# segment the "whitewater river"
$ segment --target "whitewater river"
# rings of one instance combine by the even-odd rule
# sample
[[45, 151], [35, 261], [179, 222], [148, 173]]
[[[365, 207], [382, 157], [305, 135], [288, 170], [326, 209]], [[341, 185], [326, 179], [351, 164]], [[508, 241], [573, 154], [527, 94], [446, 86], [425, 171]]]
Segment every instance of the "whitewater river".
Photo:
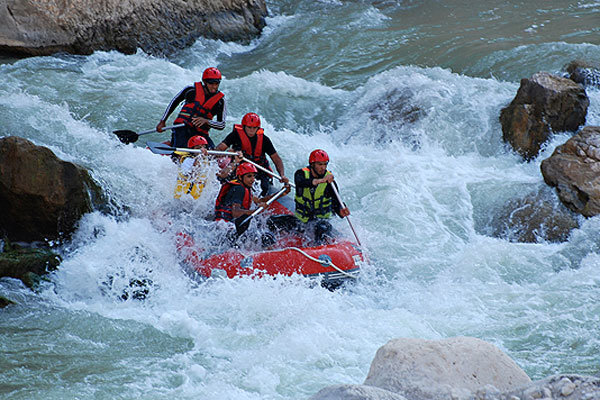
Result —
[[[578, 58], [600, 64], [600, 4], [597, 0], [525, 2], [270, 0], [267, 27], [261, 37], [247, 45], [204, 40], [168, 58], [100, 51], [89, 56], [58, 56], [0, 60], [0, 136], [17, 135], [53, 150], [60, 158], [87, 166], [112, 200], [113, 215], [87, 214], [71, 241], [59, 247], [64, 261], [36, 294], [11, 279], [0, 280], [0, 294], [18, 303], [0, 311], [0, 399], [305, 399], [330, 384], [362, 383], [377, 349], [394, 337], [438, 339], [461, 335], [477, 337], [499, 346], [535, 380], [556, 373], [600, 374], [600, 217], [584, 220], [565, 243], [517, 243], [492, 235], [494, 218], [507, 202], [545, 188], [539, 164], [570, 136], [559, 132], [536, 160], [526, 164], [503, 143], [498, 113], [515, 96], [520, 80], [542, 70], [562, 74], [566, 63]], [[159, 214], [169, 211], [175, 224], [193, 230], [211, 210], [212, 200], [197, 204], [172, 200], [177, 167], [167, 158], [150, 153], [141, 138], [135, 145], [122, 145], [111, 132], [116, 129], [148, 130], [155, 126], [172, 97], [212, 65], [223, 71], [228, 110], [227, 131], [212, 133], [218, 142], [247, 111], [258, 112], [291, 177], [315, 147], [325, 149], [358, 233], [370, 259], [356, 285], [334, 292], [310, 286], [306, 279], [192, 281], [183, 271], [174, 246], [173, 229], [162, 230]], [[120, 299], [131, 277], [153, 281], [146, 301]], [[588, 125], [600, 125], [600, 90], [589, 89]], [[350, 237], [348, 225], [338, 218], [334, 225]], [[164, 133], [142, 137], [157, 142], [168, 138]]]

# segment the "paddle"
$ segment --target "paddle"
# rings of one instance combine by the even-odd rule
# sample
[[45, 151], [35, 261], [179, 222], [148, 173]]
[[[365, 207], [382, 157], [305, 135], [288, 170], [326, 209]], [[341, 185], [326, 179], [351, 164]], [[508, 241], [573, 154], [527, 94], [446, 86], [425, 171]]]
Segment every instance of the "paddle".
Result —
[[[140, 135], [150, 134], [151, 133], [157, 132], [155, 128], [151, 130], [145, 131], [138, 133], [131, 130], [116, 130], [112, 132], [117, 135], [120, 141], [125, 144], [133, 143], [137, 141]], [[186, 124], [179, 124], [171, 126], [163, 128], [166, 129], [164, 130], [182, 127]]]
[[247, 223], [255, 216], [262, 212], [263, 211], [286, 191], [286, 187], [284, 187], [274, 195], [266, 202], [264, 207], [262, 206], [258, 208], [250, 215], [246, 217], [243, 221], [238, 224], [235, 225], [237, 229], [239, 235], [241, 230], [243, 232], [241, 228]]
[[[169, 146], [163, 143], [155, 142], [147, 142], [146, 144], [151, 151], [156, 154], [167, 155], [173, 154], [175, 152], [202, 153], [202, 150], [198, 149], [180, 148]], [[253, 165], [258, 169], [276, 178], [280, 181], [282, 180], [281, 176], [260, 165], [255, 163], [248, 159], [242, 156], [242, 160], [249, 163]], [[208, 150], [207, 153], [212, 155], [233, 156], [239, 155], [238, 153], [225, 151]], [[291, 187], [295, 187], [295, 184], [290, 183]]]
[[[330, 186], [334, 192], [339, 203], [342, 208], [346, 208], [346, 206], [343, 202], [335, 186], [332, 181]], [[344, 217], [346, 218], [359, 246], [362, 247], [362, 246], [354, 228], [352, 224], [349, 216]]]

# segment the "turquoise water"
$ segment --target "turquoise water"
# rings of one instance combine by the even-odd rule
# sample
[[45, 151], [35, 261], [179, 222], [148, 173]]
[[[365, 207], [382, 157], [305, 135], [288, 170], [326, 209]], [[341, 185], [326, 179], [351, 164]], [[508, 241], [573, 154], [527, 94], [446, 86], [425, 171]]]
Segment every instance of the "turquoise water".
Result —
[[[559, 132], [535, 161], [525, 164], [503, 144], [498, 112], [514, 97], [521, 79], [541, 70], [561, 74], [564, 65], [577, 58], [600, 63], [599, 24], [600, 2], [587, 0], [463, 4], [445, 1], [400, 2], [392, 1], [268, 1], [270, 13], [264, 34], [249, 45], [202, 40], [168, 59], [101, 51], [89, 56], [56, 56], [4, 61], [0, 68], [0, 135], [18, 135], [51, 149], [61, 158], [87, 166], [115, 202], [115, 216], [87, 214], [73, 238], [60, 249], [65, 260], [37, 294], [9, 279], [0, 280], [0, 294], [19, 303], [0, 312], [0, 399], [120, 398], [181, 399], [302, 399], [333, 383], [363, 383], [377, 348], [396, 337], [443, 338], [460, 335], [479, 337], [500, 347], [535, 380], [558, 372], [600, 374], [600, 218], [584, 219], [566, 243], [521, 244], [489, 236], [491, 220], [507, 201], [544, 188], [539, 163], [570, 136]], [[143, 141], [123, 146], [111, 132], [116, 129], [153, 129], [173, 95], [200, 76], [206, 66], [220, 67], [229, 108], [227, 132], [214, 134], [219, 141], [248, 110], [258, 112], [290, 175], [303, 164], [313, 148], [325, 148], [358, 234], [370, 258], [357, 285], [335, 292], [313, 287], [302, 278], [267, 280], [218, 280], [198, 284], [183, 273], [174, 245], [173, 229], [161, 230], [161, 213], [177, 213], [176, 225], [194, 231], [210, 211], [213, 201], [178, 204], [171, 198], [177, 169], [169, 160], [145, 150]], [[150, 278], [154, 283], [146, 301], [120, 299], [131, 278]], [[600, 125], [600, 92], [589, 88], [588, 125]], [[351, 236], [347, 223], [337, 219], [336, 228]], [[150, 134], [147, 140], [164, 141], [167, 135]], [[216, 195], [217, 186], [208, 186], [207, 197]], [[396, 117], [408, 114], [417, 117], [408, 121]]]

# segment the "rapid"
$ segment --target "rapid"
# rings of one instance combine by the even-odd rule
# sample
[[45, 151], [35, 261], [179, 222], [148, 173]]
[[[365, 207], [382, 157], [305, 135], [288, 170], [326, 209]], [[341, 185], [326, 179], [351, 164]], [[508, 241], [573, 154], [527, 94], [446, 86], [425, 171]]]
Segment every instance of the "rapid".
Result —
[[[267, 25], [261, 37], [246, 45], [204, 39], [168, 58], [100, 51], [88, 56], [61, 55], [0, 60], [0, 136], [18, 135], [53, 150], [60, 158], [86, 166], [111, 199], [112, 214], [86, 214], [71, 240], [58, 246], [64, 261], [35, 294], [13, 279], [0, 279], [0, 295], [19, 303], [0, 311], [0, 399], [305, 399], [329, 384], [363, 383], [376, 350], [392, 338], [407, 337], [433, 339], [470, 335], [497, 345], [535, 380], [560, 372], [600, 375], [600, 217], [584, 218], [565, 243], [517, 243], [493, 236], [493, 217], [509, 200], [544, 188], [540, 165], [570, 134], [557, 132], [537, 159], [525, 164], [502, 140], [499, 113], [515, 96], [520, 80], [542, 70], [560, 74], [565, 64], [577, 58], [600, 64], [600, 2], [594, 0], [509, 2], [413, 1], [269, 0]], [[169, 158], [150, 153], [143, 143], [169, 139], [168, 134], [147, 134], [134, 144], [124, 145], [111, 132], [116, 129], [148, 130], [154, 128], [174, 94], [199, 78], [207, 66], [217, 66], [225, 76], [220, 88], [226, 95], [228, 112], [226, 131], [210, 133], [219, 142], [246, 112], [257, 111], [290, 176], [307, 162], [308, 152], [319, 147], [330, 153], [330, 164], [369, 260], [356, 284], [331, 292], [302, 278], [211, 280], [200, 283], [185, 275], [176, 251], [173, 225], [193, 231], [211, 211], [213, 200], [193, 204], [172, 199], [177, 169]], [[146, 300], [122, 299], [131, 279], [149, 279], [152, 283]], [[590, 103], [586, 125], [600, 125], [600, 90], [587, 88]], [[351, 238], [347, 222], [336, 218], [335, 227]], [[165, 228], [163, 214], [169, 213], [171, 225]]]

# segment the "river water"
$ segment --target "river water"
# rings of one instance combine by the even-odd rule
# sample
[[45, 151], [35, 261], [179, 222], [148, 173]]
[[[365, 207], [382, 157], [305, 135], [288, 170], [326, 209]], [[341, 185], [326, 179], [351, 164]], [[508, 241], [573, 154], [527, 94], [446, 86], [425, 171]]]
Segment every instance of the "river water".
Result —
[[[600, 63], [600, 3], [596, 0], [566, 1], [398, 1], [270, 0], [268, 24], [262, 36], [248, 45], [202, 39], [169, 59], [101, 51], [88, 56], [61, 55], [2, 61], [0, 68], [0, 136], [17, 135], [53, 150], [59, 157], [86, 166], [112, 199], [113, 215], [94, 213], [85, 216], [72, 240], [59, 246], [64, 261], [35, 294], [11, 278], [0, 280], [0, 294], [19, 303], [0, 312], [0, 398], [13, 399], [174, 399], [304, 399], [331, 384], [362, 383], [377, 349], [394, 337], [437, 339], [461, 335], [478, 337], [499, 346], [535, 380], [560, 372], [600, 375], [600, 217], [584, 220], [565, 243], [517, 243], [493, 236], [493, 217], [509, 201], [544, 189], [539, 163], [570, 135], [558, 132], [536, 160], [526, 164], [503, 143], [498, 113], [516, 94], [520, 80], [542, 70], [562, 74], [565, 64], [577, 58]], [[229, 110], [226, 131], [212, 134], [219, 141], [247, 111], [258, 112], [291, 177], [315, 147], [330, 153], [331, 166], [370, 260], [356, 284], [334, 292], [312, 286], [304, 279], [192, 281], [183, 271], [174, 246], [172, 229], [161, 230], [159, 214], [169, 211], [175, 224], [193, 230], [211, 209], [212, 202], [176, 202], [171, 198], [177, 169], [171, 161], [144, 149], [144, 140], [165, 141], [166, 134], [149, 134], [133, 145], [122, 145], [111, 132], [116, 129], [153, 129], [173, 95], [199, 77], [206, 66], [220, 67]], [[150, 279], [153, 283], [145, 301], [121, 297], [130, 279]], [[590, 88], [587, 125], [600, 125], [600, 91]], [[335, 227], [350, 237], [347, 223], [337, 219]]]

